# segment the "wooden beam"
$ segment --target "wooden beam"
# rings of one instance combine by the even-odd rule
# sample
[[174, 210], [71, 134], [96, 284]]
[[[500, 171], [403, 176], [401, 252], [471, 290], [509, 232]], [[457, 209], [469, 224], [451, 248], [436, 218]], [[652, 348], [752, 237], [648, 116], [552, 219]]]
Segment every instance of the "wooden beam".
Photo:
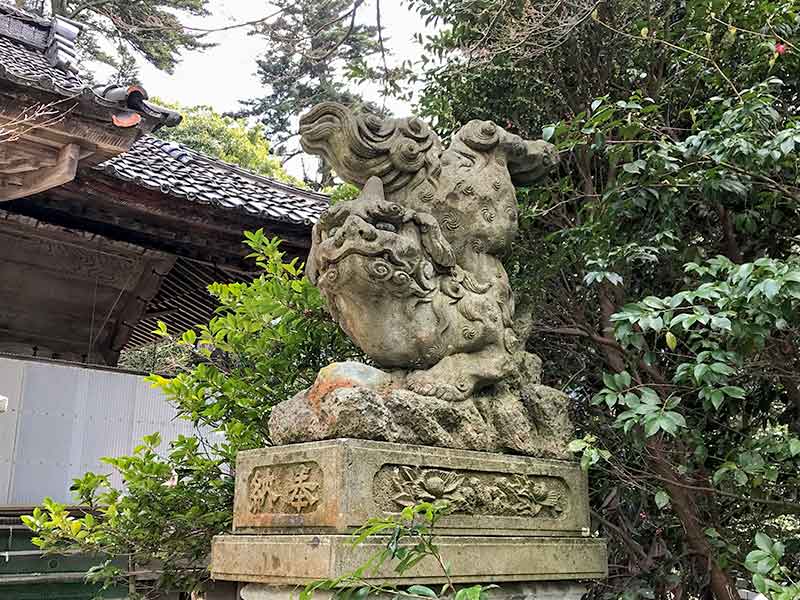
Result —
[[131, 332], [152, 299], [158, 292], [162, 280], [177, 258], [162, 253], [107, 239], [97, 234], [71, 231], [0, 210], [0, 279], [14, 282], [13, 288], [0, 293], [0, 347], [7, 344], [38, 346], [44, 351], [81, 356], [86, 355], [109, 364], [116, 364], [119, 349], [124, 346]]
[[[128, 150], [141, 133], [140, 128], [118, 128], [112, 122], [112, 112], [80, 97], [64, 98], [48, 93], [16, 86], [5, 87], [0, 90], [0, 126], [9, 127], [22, 134], [22, 138], [58, 148], [71, 143], [77, 143], [89, 152], [83, 155], [88, 159], [87, 164], [97, 164]], [[38, 108], [43, 111], [40, 117], [26, 121], [25, 116], [35, 114]], [[22, 126], [14, 127], [15, 123], [19, 124], [22, 118]]]
[[[244, 272], [253, 272], [254, 263], [244, 258], [249, 250], [243, 243], [243, 231], [264, 228], [267, 235], [276, 235], [285, 241], [282, 247], [290, 259], [296, 256], [305, 259], [310, 241], [310, 229], [299, 226], [290, 229], [258, 218], [170, 197], [159, 192], [138, 188], [138, 195], [134, 195], [135, 185], [125, 190], [116, 190], [111, 187], [96, 188], [83, 185], [84, 176], [79, 172], [77, 180], [28, 199], [14, 201], [7, 210], [63, 227], [97, 233], [109, 238], [135, 244], [140, 247], [169, 253]], [[160, 204], [166, 213], [150, 209], [151, 204]], [[148, 197], [147, 205], [143, 207], [143, 196]]]
[[[28, 162], [27, 170], [22, 170], [15, 159], [14, 141], [3, 145], [7, 158], [5, 159], [10, 167], [6, 171], [0, 163], [0, 202], [8, 201], [33, 195], [55, 187], [60, 186], [73, 180], [76, 174], [81, 152], [79, 145], [73, 143], [63, 146], [59, 151], [54, 164], [44, 161], [38, 165]], [[31, 158], [22, 154], [22, 165]]]
[[139, 321], [145, 313], [149, 305], [160, 289], [164, 279], [175, 265], [177, 257], [166, 257], [161, 260], [146, 262], [141, 276], [135, 285], [126, 304], [120, 308], [115, 326], [111, 335], [110, 350], [118, 355], [128, 342], [133, 331]]

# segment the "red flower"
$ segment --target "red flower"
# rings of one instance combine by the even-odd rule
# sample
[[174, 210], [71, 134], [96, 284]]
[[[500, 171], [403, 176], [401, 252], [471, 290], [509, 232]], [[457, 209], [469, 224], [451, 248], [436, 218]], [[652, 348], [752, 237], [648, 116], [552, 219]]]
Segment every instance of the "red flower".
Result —
[[786, 51], [786, 46], [782, 43], [776, 43], [775, 46], [775, 52], [780, 55], [783, 55]]

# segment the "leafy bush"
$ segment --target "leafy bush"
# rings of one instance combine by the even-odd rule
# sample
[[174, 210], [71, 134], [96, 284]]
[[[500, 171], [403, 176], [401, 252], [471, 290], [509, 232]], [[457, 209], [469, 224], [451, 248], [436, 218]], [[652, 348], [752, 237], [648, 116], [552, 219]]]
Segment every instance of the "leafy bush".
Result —
[[[121, 476], [122, 487], [113, 487], [107, 474], [87, 473], [72, 486], [78, 502], [90, 509], [83, 515], [70, 514], [63, 505], [48, 500], [23, 521], [36, 532], [35, 544], [48, 551], [76, 550], [131, 557], [131, 565], [157, 569], [159, 577], [152, 588], [140, 590], [143, 596], [167, 589], [188, 591], [201, 588], [208, 577], [207, 560], [212, 536], [231, 530], [236, 452], [269, 445], [268, 416], [273, 405], [310, 386], [319, 369], [332, 361], [361, 356], [327, 315], [319, 291], [302, 276], [302, 266], [297, 259], [286, 262], [276, 239], [267, 239], [261, 231], [246, 234], [246, 242], [262, 274], [250, 283], [214, 284], [209, 289], [219, 302], [218, 314], [207, 325], [181, 335], [178, 342], [199, 364], [171, 378], [154, 374], [148, 379], [173, 402], [181, 418], [191, 421], [197, 429], [197, 436], [181, 436], [162, 451], [159, 433], [147, 436], [131, 456], [104, 458], [104, 462]], [[92, 571], [92, 579], [111, 585], [129, 576], [127, 571], [111, 560]], [[159, 332], [169, 336], [162, 323]]]

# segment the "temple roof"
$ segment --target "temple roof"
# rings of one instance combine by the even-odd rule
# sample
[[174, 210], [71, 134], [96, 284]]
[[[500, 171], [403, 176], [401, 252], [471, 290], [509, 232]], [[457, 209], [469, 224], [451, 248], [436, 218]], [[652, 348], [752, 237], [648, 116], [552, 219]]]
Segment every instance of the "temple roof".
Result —
[[311, 226], [330, 202], [328, 196], [300, 189], [207, 156], [175, 143], [147, 135], [136, 141], [129, 151], [104, 163], [96, 168], [114, 177], [170, 196], [187, 200], [191, 202], [236, 211], [265, 220]]
[[34, 21], [26, 18], [18, 17], [19, 11], [10, 11], [11, 7], [0, 3], [0, 78], [69, 96], [81, 93], [84, 86], [78, 75], [69, 68], [60, 68], [54, 65], [46, 54], [51, 29], [49, 24], [45, 25], [39, 20]]
[[[328, 204], [327, 196], [296, 188], [196, 152], [183, 146], [148, 135], [138, 138], [129, 151], [95, 167], [116, 179], [198, 204], [236, 211], [263, 220], [307, 226], [312, 225]], [[148, 102], [147, 93], [141, 86], [119, 86], [115, 85], [90, 87], [84, 84], [77, 71], [75, 42], [80, 32], [80, 25], [62, 17], [47, 19], [24, 12], [0, 0], [0, 78], [25, 87], [52, 93], [110, 111], [111, 120], [119, 127], [133, 127], [144, 118], [156, 126], [177, 124], [181, 118], [175, 112]]]
[[[156, 321], [163, 320], [175, 331], [209, 321], [217, 305], [206, 289], [212, 281], [246, 281], [253, 266], [242, 243], [242, 231], [260, 229], [283, 240], [282, 250], [290, 257], [304, 257], [310, 245], [311, 227], [329, 203], [328, 196], [297, 188], [149, 134], [160, 127], [177, 125], [179, 114], [149, 102], [141, 85], [90, 87], [78, 72], [75, 43], [81, 26], [66, 19], [46, 19], [23, 12], [0, 0], [0, 127], [31, 105], [55, 105], [67, 115], [50, 126], [25, 131], [25, 139], [2, 145], [6, 153], [30, 149], [30, 138], [44, 140], [40, 146], [52, 153], [50, 137], [65, 136], [69, 146], [80, 146], [77, 157], [88, 155], [63, 178], [33, 192], [18, 186], [8, 199], [0, 198], [0, 241], [4, 246], [4, 268], [17, 268], [17, 281], [28, 281], [27, 296], [19, 292], [20, 284], [0, 298], [10, 329], [0, 336], [26, 347], [45, 348], [51, 353], [113, 364], [120, 349], [152, 341]], [[32, 185], [41, 180], [42, 165], [28, 175]], [[16, 165], [0, 155], [0, 182], [4, 164]], [[85, 319], [96, 312], [104, 319]], [[86, 339], [97, 342], [86, 351]]]
[[47, 19], [22, 11], [4, 0], [0, 0], [0, 79], [24, 87], [50, 93], [77, 102], [78, 110], [89, 109], [97, 116], [105, 115], [117, 126], [123, 128], [138, 126], [144, 119], [147, 124], [145, 132], [163, 125], [172, 126], [180, 122], [180, 116], [175, 112], [148, 102], [147, 92], [139, 86], [121, 86], [115, 85], [92, 87], [82, 80], [78, 72], [76, 43], [82, 27], [79, 23], [58, 16]]

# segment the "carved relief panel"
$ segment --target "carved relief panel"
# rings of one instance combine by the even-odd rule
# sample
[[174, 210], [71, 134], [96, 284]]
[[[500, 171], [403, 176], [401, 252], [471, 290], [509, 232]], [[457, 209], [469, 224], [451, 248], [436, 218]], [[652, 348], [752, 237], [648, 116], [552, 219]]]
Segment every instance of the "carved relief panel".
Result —
[[466, 451], [442, 450], [436, 453], [420, 452], [421, 447], [350, 439], [271, 447], [239, 453], [237, 460], [237, 477], [234, 507], [234, 532], [241, 533], [316, 534], [322, 532], [351, 533], [371, 518], [400, 513], [405, 507], [421, 502], [448, 501], [452, 510], [437, 526], [442, 535], [488, 533], [494, 536], [543, 536], [562, 535], [583, 536], [588, 534], [589, 516], [586, 475], [575, 462], [537, 459]]
[[400, 465], [385, 465], [375, 475], [373, 493], [376, 504], [385, 511], [398, 512], [404, 507], [424, 502], [446, 501], [454, 514], [502, 516], [553, 519], [565, 518], [569, 510], [569, 488], [561, 478], [546, 476], [500, 473], [473, 470], [433, 469]]

